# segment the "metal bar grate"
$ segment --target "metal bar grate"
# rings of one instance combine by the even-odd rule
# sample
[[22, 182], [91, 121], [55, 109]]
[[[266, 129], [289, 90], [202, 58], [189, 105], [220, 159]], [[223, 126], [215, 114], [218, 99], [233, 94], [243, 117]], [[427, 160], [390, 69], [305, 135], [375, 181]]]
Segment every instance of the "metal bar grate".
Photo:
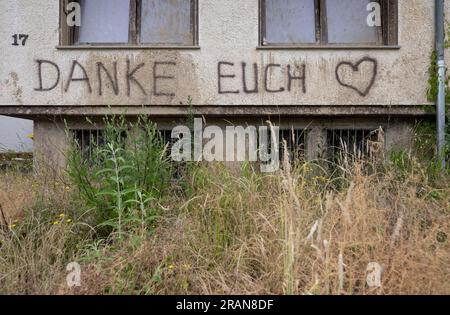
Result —
[[88, 160], [92, 160], [96, 148], [103, 146], [105, 142], [104, 131], [96, 129], [95, 130], [89, 129], [82, 130], [73, 130], [74, 138], [76, 143], [78, 147], [81, 151], [84, 159]]
[[352, 160], [353, 161], [365, 159], [370, 157], [370, 146], [371, 144], [380, 142], [380, 135], [381, 129], [374, 130], [364, 129], [327, 129], [327, 154], [329, 159], [333, 162], [339, 162]]

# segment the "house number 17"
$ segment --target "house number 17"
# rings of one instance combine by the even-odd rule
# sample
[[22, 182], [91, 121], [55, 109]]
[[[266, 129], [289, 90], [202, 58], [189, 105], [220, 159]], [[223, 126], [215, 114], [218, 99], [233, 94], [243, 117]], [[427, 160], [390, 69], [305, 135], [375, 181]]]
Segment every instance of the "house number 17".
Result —
[[[12, 45], [15, 46], [25, 46], [27, 40], [29, 36], [30, 35], [22, 34], [15, 34], [11, 37], [13, 37], [13, 41]], [[20, 40], [20, 45], [19, 43]]]

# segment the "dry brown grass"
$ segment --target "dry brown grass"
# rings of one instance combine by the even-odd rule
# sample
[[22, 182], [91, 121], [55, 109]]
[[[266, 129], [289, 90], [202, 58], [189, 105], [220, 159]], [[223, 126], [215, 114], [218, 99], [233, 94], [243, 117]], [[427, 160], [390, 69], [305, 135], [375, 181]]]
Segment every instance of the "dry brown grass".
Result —
[[[450, 212], [448, 190], [443, 195], [444, 199], [436, 201], [418, 197], [415, 188], [388, 176], [362, 175], [357, 169], [350, 179], [352, 184], [341, 192], [327, 194], [302, 172], [295, 174], [252, 179], [215, 177], [205, 190], [196, 197], [175, 221], [177, 225], [168, 229], [169, 240], [157, 240], [149, 252], [157, 253], [163, 242], [168, 253], [161, 253], [161, 258], [170, 255], [174, 270], [169, 270], [166, 281], [158, 293], [237, 294], [436, 294], [450, 292], [450, 282], [443, 280], [450, 277], [450, 249], [448, 238], [450, 231]], [[372, 289], [366, 285], [367, 267], [370, 262], [376, 262], [383, 266], [382, 288]], [[339, 255], [343, 261], [340, 267]], [[148, 252], [142, 251], [148, 257]]]
[[18, 172], [2, 172], [0, 176], [0, 205], [2, 205], [5, 215], [13, 220], [19, 219], [23, 214], [23, 208], [28, 207], [32, 204], [34, 196], [33, 193], [34, 187], [34, 181], [32, 177]]
[[72, 215], [71, 207], [70, 190], [67, 184], [58, 177], [43, 173], [38, 176], [32, 173], [7, 170], [8, 171], [0, 171], [0, 206], [3, 210], [0, 221], [0, 292], [11, 294], [52, 294], [58, 292], [56, 284], [62, 283], [65, 278], [65, 266], [69, 258], [76, 259], [76, 247], [75, 240], [81, 243], [84, 239], [75, 235], [81, 232], [75, 225], [66, 222]]
[[[438, 187], [430, 183], [427, 175], [418, 165], [400, 177], [393, 168], [368, 174], [359, 165], [347, 170], [344, 178], [337, 179], [318, 175], [313, 164], [306, 164], [292, 171], [286, 167], [280, 173], [268, 175], [257, 174], [247, 169], [238, 177], [222, 167], [197, 168], [188, 185], [194, 190], [189, 196], [163, 199], [160, 205], [164, 213], [153, 232], [131, 229], [125, 238], [119, 240], [113, 236], [103, 241], [82, 238], [76, 224], [69, 227], [57, 227], [40, 223], [15, 243], [8, 232], [2, 233], [0, 253], [0, 274], [9, 276], [0, 276], [0, 292], [84, 294], [122, 293], [169, 294], [450, 294], [450, 192], [448, 177]], [[31, 190], [32, 180], [11, 174], [0, 177], [1, 196], [18, 210], [30, 204], [26, 192]], [[65, 284], [66, 264], [71, 261], [79, 261], [82, 267], [82, 287], [69, 290]], [[381, 288], [370, 288], [366, 283], [367, 265], [373, 261], [383, 267]], [[70, 211], [69, 195], [58, 194], [60, 207]], [[24, 194], [14, 193], [15, 187]], [[81, 245], [76, 250], [76, 241]], [[339, 180], [339, 190], [335, 184]]]

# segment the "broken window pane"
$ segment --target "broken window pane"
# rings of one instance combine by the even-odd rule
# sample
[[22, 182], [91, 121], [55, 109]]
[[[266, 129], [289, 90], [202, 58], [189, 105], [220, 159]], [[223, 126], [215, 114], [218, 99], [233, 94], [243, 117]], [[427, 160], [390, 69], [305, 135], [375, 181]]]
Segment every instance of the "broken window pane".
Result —
[[164, 44], [184, 44], [186, 45], [193, 44], [193, 37], [191, 23], [191, 0], [142, 0], [141, 17], [141, 26], [140, 39], [141, 43]]
[[81, 0], [81, 23], [79, 37], [79, 43], [128, 43], [129, 33], [129, 26], [130, 4], [130, 0]]
[[367, 22], [367, 18], [371, 11], [367, 11], [367, 5], [371, 2], [375, 2], [372, 0], [327, 0], [327, 8], [328, 42], [332, 44], [335, 43], [354, 43], [377, 44], [379, 43], [380, 26], [369, 26]]
[[266, 0], [265, 5], [266, 25], [265, 42], [271, 44], [284, 44], [307, 43], [316, 43], [315, 22], [315, 9], [314, 0]]

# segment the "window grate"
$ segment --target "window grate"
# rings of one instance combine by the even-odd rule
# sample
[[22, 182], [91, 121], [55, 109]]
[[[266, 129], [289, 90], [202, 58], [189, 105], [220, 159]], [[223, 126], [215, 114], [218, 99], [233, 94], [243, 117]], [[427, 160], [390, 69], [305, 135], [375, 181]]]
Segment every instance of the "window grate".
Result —
[[[280, 129], [279, 134], [279, 141], [278, 146], [280, 162], [284, 161], [285, 152], [288, 152], [289, 156], [289, 161], [292, 163], [303, 163], [305, 160], [306, 129], [294, 128], [290, 129]], [[164, 142], [167, 147], [168, 154], [170, 154], [172, 145], [179, 139], [171, 139], [171, 130], [160, 130], [159, 132]], [[185, 163], [176, 163], [177, 173], [182, 168]], [[269, 129], [267, 133], [268, 141], [272, 142], [271, 130]], [[257, 150], [261, 149], [259, 134], [257, 134], [257, 142], [258, 140]], [[268, 145], [270, 146], [267, 148], [268, 154], [271, 154], [272, 145]], [[284, 146], [284, 141], [285, 139], [286, 143], [287, 150], [285, 151]], [[246, 140], [246, 145], [248, 142], [248, 137]]]
[[286, 141], [286, 148], [289, 155], [289, 161], [295, 163], [300, 162], [300, 163], [304, 162], [305, 158], [306, 129], [298, 129], [293, 128], [289, 129], [280, 129], [279, 146], [279, 150], [280, 154], [279, 155], [281, 163], [284, 161], [285, 152], [284, 145], [284, 141]]
[[[289, 155], [289, 161], [294, 164], [299, 163], [303, 163], [305, 160], [306, 129], [290, 128], [292, 129], [280, 129], [279, 134], [279, 142], [278, 146], [279, 152], [279, 157], [281, 164], [284, 160], [285, 153], [284, 144], [284, 140], [286, 141], [287, 151]], [[106, 143], [104, 130], [73, 130], [74, 137], [77, 145], [81, 151], [84, 159], [91, 162], [95, 156], [96, 149], [105, 145]], [[172, 139], [172, 130], [157, 130], [161, 139], [166, 147], [166, 153], [168, 158], [170, 158], [172, 145], [179, 139]], [[175, 162], [171, 160], [174, 167], [174, 171], [173, 178], [177, 179], [181, 178], [185, 170], [187, 164], [184, 162]], [[271, 144], [272, 142], [271, 131], [269, 128], [267, 137]], [[269, 145], [268, 152], [270, 155], [271, 151], [272, 145]], [[258, 144], [258, 151], [260, 148], [259, 142]], [[126, 138], [125, 134], [121, 137]], [[257, 135], [258, 142], [260, 137]]]
[[96, 149], [105, 145], [105, 137], [104, 130], [96, 129], [95, 130], [91, 129], [84, 130], [73, 130], [74, 135], [74, 139], [78, 147], [81, 151], [82, 155], [85, 160], [91, 161]]
[[170, 153], [170, 149], [173, 144], [178, 140], [176, 139], [172, 139], [171, 135], [172, 131], [173, 130], [160, 130], [158, 131], [162, 140], [165, 145], [167, 145], [167, 149]]
[[383, 149], [384, 143], [384, 133], [381, 128], [375, 130], [365, 129], [327, 129], [327, 156], [332, 162], [339, 163], [346, 161], [353, 161], [362, 160], [373, 156]]
[[185, 162], [177, 162], [172, 160], [171, 155], [171, 151], [173, 144], [179, 140], [179, 139], [176, 138], [172, 138], [172, 130], [158, 130], [160, 136], [166, 148], [166, 153], [167, 157], [172, 165], [173, 169], [172, 170], [172, 179], [176, 181], [177, 180], [181, 179], [186, 172], [187, 163]]
[[[284, 128], [279, 130], [278, 144], [279, 156], [279, 160], [282, 167], [284, 161], [285, 153], [288, 152], [288, 160], [290, 163], [295, 165], [304, 163], [306, 154], [306, 136], [307, 130], [299, 128]], [[268, 154], [271, 154], [272, 142], [271, 130], [269, 129], [267, 134], [270, 144], [268, 150]], [[284, 145], [284, 141], [286, 141], [286, 151]], [[261, 147], [258, 143], [258, 151]], [[258, 140], [259, 142], [259, 135]]]

